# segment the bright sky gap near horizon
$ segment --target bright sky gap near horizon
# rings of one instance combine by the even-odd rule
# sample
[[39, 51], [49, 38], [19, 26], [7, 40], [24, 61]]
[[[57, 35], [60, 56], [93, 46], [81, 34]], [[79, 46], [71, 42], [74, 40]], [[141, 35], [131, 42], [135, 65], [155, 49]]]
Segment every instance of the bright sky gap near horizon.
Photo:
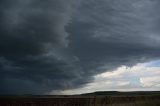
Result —
[[160, 91], [160, 11], [160, 0], [42, 0], [1, 0], [0, 3], [0, 94], [77, 94], [98, 91]]

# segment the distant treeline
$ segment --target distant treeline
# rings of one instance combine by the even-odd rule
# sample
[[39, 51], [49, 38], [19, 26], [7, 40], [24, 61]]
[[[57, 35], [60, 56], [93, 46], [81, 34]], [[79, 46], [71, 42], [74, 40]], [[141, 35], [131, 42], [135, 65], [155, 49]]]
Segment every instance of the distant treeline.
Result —
[[160, 91], [139, 91], [129, 92], [125, 92], [111, 91], [100, 91], [96, 92], [83, 94], [80, 95], [87, 96], [146, 96], [149, 95], [147, 96], [156, 95], [160, 95]]

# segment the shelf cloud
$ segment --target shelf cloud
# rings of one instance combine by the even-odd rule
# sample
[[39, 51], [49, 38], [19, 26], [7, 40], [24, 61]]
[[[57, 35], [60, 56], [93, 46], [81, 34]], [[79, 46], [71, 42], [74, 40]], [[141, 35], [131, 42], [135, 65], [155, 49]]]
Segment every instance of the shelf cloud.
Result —
[[[0, 94], [45, 94], [54, 90], [60, 90], [80, 88], [93, 81], [95, 75], [108, 71], [111, 71], [123, 65], [130, 67], [136, 64], [156, 60], [160, 59], [160, 34], [159, 30], [160, 26], [159, 4], [160, 4], [159, 0], [102, 0], [98, 1], [94, 0], [47, 0], [43, 1], [37, 0], [1, 0], [0, 3], [0, 67]], [[143, 78], [141, 82], [153, 82], [146, 78]], [[125, 82], [120, 85], [129, 84]]]

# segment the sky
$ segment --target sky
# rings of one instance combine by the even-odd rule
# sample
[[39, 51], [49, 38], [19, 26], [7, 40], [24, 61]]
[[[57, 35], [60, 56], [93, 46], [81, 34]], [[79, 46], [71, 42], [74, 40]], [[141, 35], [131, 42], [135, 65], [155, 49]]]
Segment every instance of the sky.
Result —
[[62, 95], [67, 94], [65, 95], [76, 94], [80, 94], [93, 92], [100, 91], [118, 91], [122, 92], [143, 91], [159, 91], [160, 89], [160, 67], [154, 67], [156, 66], [149, 67], [147, 66], [146, 68], [145, 64], [138, 64], [132, 67], [122, 66], [113, 71], [108, 71], [94, 76], [94, 81], [91, 82], [85, 85], [84, 87], [75, 89], [61, 90], [58, 91], [54, 90], [48, 94], [58, 94]]
[[160, 29], [160, 14], [159, 16], [160, 8], [160, 0], [42, 0], [0, 0], [0, 79], [0, 94], [70, 94], [77, 94], [89, 92], [100, 91], [153, 91], [160, 90]]

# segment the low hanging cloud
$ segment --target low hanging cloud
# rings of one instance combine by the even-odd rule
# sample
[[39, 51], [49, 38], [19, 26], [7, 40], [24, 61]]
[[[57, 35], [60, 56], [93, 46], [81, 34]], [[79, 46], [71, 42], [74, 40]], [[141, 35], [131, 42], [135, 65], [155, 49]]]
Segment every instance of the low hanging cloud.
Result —
[[[113, 70], [122, 65], [131, 66], [138, 63], [158, 59], [160, 58], [160, 46], [159, 18], [160, 20], [159, 11], [159, 0], [103, 0], [99, 1], [91, 0], [66, 0], [47, 0], [43, 1], [35, 0], [1, 0], [0, 3], [0, 58], [0, 94], [43, 94], [55, 90], [61, 90], [78, 88], [88, 83], [93, 81], [93, 76], [100, 73]], [[148, 81], [148, 79], [142, 79], [142, 83]], [[124, 82], [119, 85], [129, 84], [128, 82]]]
[[72, 60], [72, 58], [69, 62], [65, 62], [67, 60], [61, 56], [57, 49], [63, 48], [64, 50], [68, 45], [68, 34], [65, 30], [65, 28], [70, 21], [72, 13], [76, 8], [80, 4], [72, 0], [44, 0], [46, 1], [32, 0], [1, 0], [0, 5], [0, 24], [1, 22], [0, 29], [0, 69], [1, 73], [0, 75], [1, 79], [0, 84], [1, 85], [0, 89], [0, 93], [17, 94], [29, 93], [38, 94], [42, 94], [53, 89], [61, 89], [72, 85], [72, 80], [78, 78], [78, 75], [75, 75], [73, 71], [75, 66], [70, 65]]

